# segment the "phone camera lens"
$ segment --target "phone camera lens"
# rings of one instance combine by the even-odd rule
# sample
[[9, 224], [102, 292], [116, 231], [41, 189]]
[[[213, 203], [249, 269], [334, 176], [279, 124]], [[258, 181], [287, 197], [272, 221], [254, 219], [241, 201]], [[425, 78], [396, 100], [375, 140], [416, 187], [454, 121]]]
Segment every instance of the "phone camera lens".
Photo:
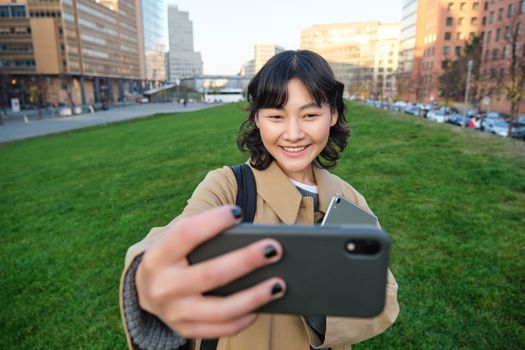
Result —
[[354, 240], [346, 241], [345, 248], [348, 253], [354, 255], [365, 255], [372, 256], [379, 253], [381, 250], [381, 245], [379, 241], [368, 239], [352, 239]]
[[337, 197], [339, 198], [336, 198], [336, 202], [338, 205], [341, 201], [341, 198]]

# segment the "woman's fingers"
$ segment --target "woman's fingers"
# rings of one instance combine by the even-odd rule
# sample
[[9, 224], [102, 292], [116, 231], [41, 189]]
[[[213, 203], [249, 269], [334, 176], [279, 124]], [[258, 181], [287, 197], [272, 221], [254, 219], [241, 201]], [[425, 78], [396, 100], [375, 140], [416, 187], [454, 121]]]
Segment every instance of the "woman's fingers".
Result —
[[270, 302], [283, 296], [286, 290], [286, 284], [281, 278], [271, 278], [256, 285], [225, 297], [221, 297], [205, 296], [189, 300], [184, 304], [180, 304], [175, 308], [182, 321], [196, 322], [194, 321], [221, 323], [237, 319], [245, 315], [252, 313], [262, 306]]
[[224, 336], [233, 336], [252, 324], [256, 319], [257, 316], [253, 314], [249, 314], [232, 321], [223, 323], [195, 322], [186, 322], [178, 324], [173, 328], [177, 328], [177, 333], [183, 337], [188, 339], [195, 338], [202, 338], [206, 339], [217, 338]]
[[199, 263], [191, 266], [187, 268], [184, 278], [184, 286], [180, 286], [193, 293], [203, 293], [220, 287], [263, 266], [279, 261], [283, 253], [281, 245], [276, 240], [270, 239], [263, 239], [247, 246]]
[[223, 207], [214, 208], [190, 217], [181, 219], [169, 228], [164, 238], [148, 251], [144, 258], [148, 260], [144, 262], [153, 266], [157, 266], [172, 262], [175, 262], [185, 258], [194, 248], [232, 226], [240, 222], [242, 213], [238, 207], [232, 206], [221, 206]]
[[272, 239], [263, 239], [247, 246], [208, 260], [189, 266], [174, 265], [166, 268], [155, 270], [155, 274], [151, 278], [149, 282], [149, 296], [158, 301], [163, 302], [173, 298], [179, 298], [189, 296], [201, 295], [206, 292], [215, 289], [224, 285], [263, 266], [276, 262], [281, 259], [283, 253], [282, 248], [278, 242]]

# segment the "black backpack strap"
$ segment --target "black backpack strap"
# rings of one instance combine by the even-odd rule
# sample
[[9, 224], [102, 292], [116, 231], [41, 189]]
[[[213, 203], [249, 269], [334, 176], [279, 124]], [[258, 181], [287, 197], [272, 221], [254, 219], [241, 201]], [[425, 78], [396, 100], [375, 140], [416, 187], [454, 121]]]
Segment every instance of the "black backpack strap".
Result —
[[218, 342], [218, 339], [203, 339], [201, 343], [200, 350], [216, 350]]
[[244, 222], [252, 223], [255, 217], [256, 209], [256, 182], [251, 168], [246, 164], [236, 165], [231, 167], [235, 175], [238, 187], [236, 199], [236, 205], [242, 209], [244, 214], [243, 221]]
[[[254, 219], [256, 211], [256, 183], [251, 168], [246, 164], [241, 164], [236, 166], [232, 166], [231, 168], [235, 175], [238, 189], [236, 199], [236, 205], [240, 207], [243, 211], [243, 222], [252, 223]], [[218, 339], [209, 339], [205, 340], [202, 340], [200, 350], [216, 350], [218, 342]]]

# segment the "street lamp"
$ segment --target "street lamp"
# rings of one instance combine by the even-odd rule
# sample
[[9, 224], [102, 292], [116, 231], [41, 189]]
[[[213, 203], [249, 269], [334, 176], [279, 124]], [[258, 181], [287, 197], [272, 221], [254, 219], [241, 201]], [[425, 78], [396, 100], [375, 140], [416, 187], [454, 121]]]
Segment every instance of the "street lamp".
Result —
[[473, 60], [469, 60], [468, 63], [468, 67], [466, 85], [465, 95], [464, 104], [464, 109], [463, 113], [466, 118], [467, 114], [467, 104], [468, 102], [470, 85], [471, 73], [473, 66]]

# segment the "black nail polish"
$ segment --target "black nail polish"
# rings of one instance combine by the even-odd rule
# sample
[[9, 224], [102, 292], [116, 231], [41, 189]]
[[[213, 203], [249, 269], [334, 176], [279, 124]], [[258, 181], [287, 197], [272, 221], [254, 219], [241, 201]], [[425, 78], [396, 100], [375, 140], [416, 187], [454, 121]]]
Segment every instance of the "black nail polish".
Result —
[[235, 207], [231, 209], [231, 212], [234, 217], [234, 218], [238, 219], [242, 217], [242, 211], [239, 207]]
[[275, 284], [274, 284], [271, 290], [271, 294], [274, 295], [275, 295], [283, 291], [283, 287], [278, 283], [277, 283]]
[[274, 246], [270, 245], [269, 245], [265, 247], [264, 252], [264, 256], [269, 259], [277, 255], [277, 251]]

